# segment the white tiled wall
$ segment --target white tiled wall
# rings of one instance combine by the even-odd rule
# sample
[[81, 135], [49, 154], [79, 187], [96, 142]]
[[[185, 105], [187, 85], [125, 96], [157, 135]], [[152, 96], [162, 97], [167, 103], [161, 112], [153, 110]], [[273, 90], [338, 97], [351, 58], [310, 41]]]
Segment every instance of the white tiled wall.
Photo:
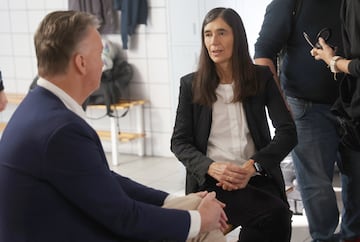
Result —
[[[149, 13], [147, 25], [139, 25], [137, 33], [129, 38], [129, 50], [125, 51], [129, 63], [133, 65], [135, 73], [129, 89], [129, 97], [148, 100], [145, 109], [146, 155], [171, 156], [170, 147], [170, 137], [172, 130], [171, 110], [169, 93], [171, 93], [169, 81], [168, 58], [166, 0], [148, 0], [149, 6]], [[6, 91], [16, 93], [26, 93], [33, 78], [37, 73], [35, 54], [33, 43], [33, 35], [42, 18], [48, 13], [54, 10], [67, 10], [67, 0], [0, 0], [0, 68], [2, 72]], [[125, 131], [135, 131], [136, 115], [130, 111], [127, 116], [120, 120], [120, 130]], [[125, 153], [136, 153], [137, 143], [120, 144], [119, 151]], [[109, 120], [105, 118], [100, 120], [89, 120], [95, 128], [104, 129], [109, 127]], [[0, 113], [0, 120], [7, 121], [14, 109], [15, 105], [9, 105], [6, 112]], [[108, 35], [109, 39], [121, 45], [120, 35]], [[100, 112], [92, 111], [88, 116], [97, 117], [101, 116]], [[110, 145], [104, 141], [105, 150], [110, 150]]]

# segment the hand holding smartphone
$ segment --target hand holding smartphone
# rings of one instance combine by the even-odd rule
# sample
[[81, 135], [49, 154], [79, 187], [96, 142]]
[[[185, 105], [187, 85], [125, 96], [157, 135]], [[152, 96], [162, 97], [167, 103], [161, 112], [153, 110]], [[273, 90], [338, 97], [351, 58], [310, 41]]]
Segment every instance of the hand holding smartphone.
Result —
[[[319, 43], [318, 41], [320, 37], [321, 37], [326, 41], [328, 41], [330, 39], [331, 35], [331, 29], [329, 28], [324, 28], [320, 30], [316, 37], [316, 41], [317, 41], [315, 44], [312, 43], [310, 38], [306, 32], [303, 32], [303, 35], [308, 44], [313, 48], [322, 49], [322, 47]], [[332, 45], [331, 47], [333, 48]]]

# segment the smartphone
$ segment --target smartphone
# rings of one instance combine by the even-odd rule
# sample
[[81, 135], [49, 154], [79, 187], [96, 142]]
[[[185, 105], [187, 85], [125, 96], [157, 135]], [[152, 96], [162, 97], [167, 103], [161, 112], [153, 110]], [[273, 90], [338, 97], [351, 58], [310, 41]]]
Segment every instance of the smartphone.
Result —
[[[331, 35], [331, 29], [329, 28], [324, 28], [320, 30], [316, 37], [316, 41], [321, 37], [326, 41], [328, 41], [330, 39]], [[311, 41], [310, 38], [305, 31], [304, 33], [303, 31], [303, 35], [305, 39], [312, 48], [315, 48], [322, 49], [322, 46], [317, 42], [314, 45]], [[333, 48], [332, 45], [331, 47]]]

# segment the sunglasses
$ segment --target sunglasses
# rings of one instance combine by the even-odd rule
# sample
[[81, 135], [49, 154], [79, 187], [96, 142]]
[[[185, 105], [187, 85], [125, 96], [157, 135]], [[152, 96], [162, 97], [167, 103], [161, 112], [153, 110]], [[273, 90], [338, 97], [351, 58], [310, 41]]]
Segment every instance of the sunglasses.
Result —
[[[313, 48], [322, 49], [322, 47], [319, 43], [318, 41], [319, 39], [320, 37], [324, 39], [326, 43], [330, 38], [331, 36], [331, 29], [329, 28], [324, 28], [320, 30], [316, 37], [316, 41], [317, 41], [314, 45], [306, 32], [303, 32], [304, 37], [308, 44]], [[333, 48], [332, 45], [331, 47]]]

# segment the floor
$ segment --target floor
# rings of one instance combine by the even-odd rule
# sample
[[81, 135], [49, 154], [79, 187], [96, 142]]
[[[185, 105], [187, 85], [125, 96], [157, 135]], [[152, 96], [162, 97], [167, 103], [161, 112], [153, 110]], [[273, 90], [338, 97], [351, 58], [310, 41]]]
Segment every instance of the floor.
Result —
[[[182, 164], [174, 158], [152, 157], [142, 157], [120, 154], [119, 159], [119, 166], [111, 166], [111, 169], [120, 174], [129, 177], [134, 180], [146, 185], [172, 193], [181, 195], [184, 194], [185, 179], [185, 170]], [[291, 242], [310, 242], [311, 240], [308, 232], [307, 223], [305, 215], [293, 215], [293, 229]], [[237, 241], [238, 228], [227, 235], [228, 242], [233, 242]], [[335, 184], [334, 188], [339, 194], [340, 188], [337, 187], [338, 181], [338, 177], [336, 177], [334, 184]]]

